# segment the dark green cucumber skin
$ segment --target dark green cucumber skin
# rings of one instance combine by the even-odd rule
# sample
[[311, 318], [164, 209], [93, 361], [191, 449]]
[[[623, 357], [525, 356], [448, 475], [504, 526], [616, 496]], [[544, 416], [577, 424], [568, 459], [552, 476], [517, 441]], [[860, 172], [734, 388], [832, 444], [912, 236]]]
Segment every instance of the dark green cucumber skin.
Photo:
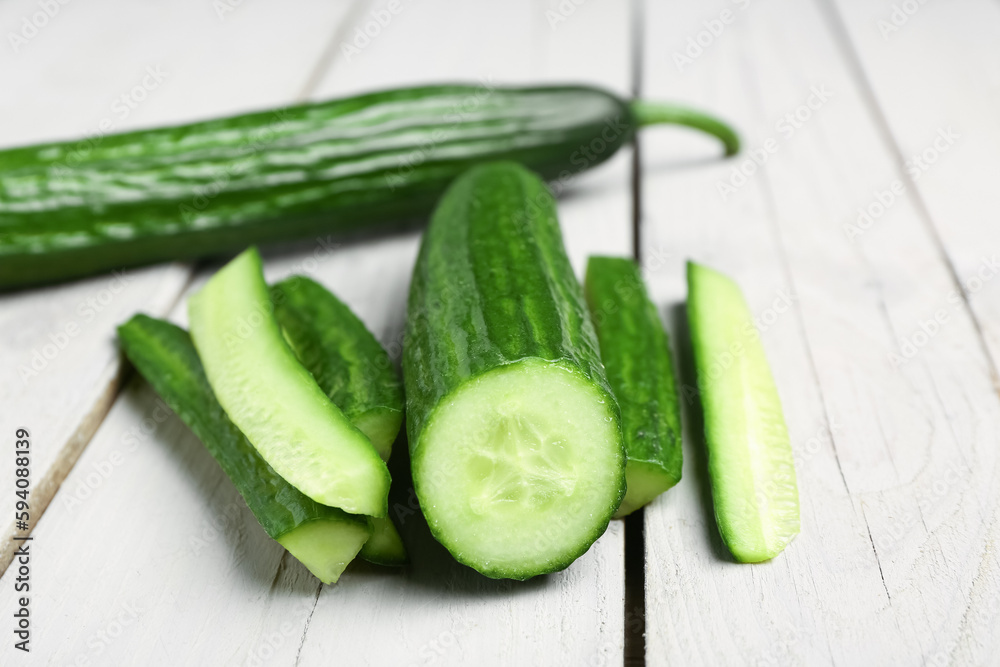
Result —
[[632, 139], [636, 124], [626, 102], [601, 89], [579, 86], [517, 88], [465, 85], [441, 85], [387, 91], [179, 126], [107, 136], [87, 142], [70, 141], [0, 151], [0, 289], [68, 279], [124, 267], [213, 255], [258, 243], [375, 228], [382, 224], [425, 219], [450, 181], [473, 165], [503, 158], [523, 163], [547, 179], [564, 178], [604, 161]]
[[316, 503], [289, 484], [268, 465], [242, 433], [229, 419], [213, 393], [189, 334], [183, 329], [165, 321], [138, 314], [118, 328], [119, 340], [128, 359], [177, 415], [200, 439], [236, 487], [252, 512], [269, 536], [275, 539], [308, 522], [328, 519], [352, 520], [365, 525], [366, 518], [347, 514], [341, 510]]
[[[500, 366], [533, 357], [562, 363], [585, 375], [605, 396], [617, 420], [618, 412], [600, 359], [598, 344], [581, 287], [566, 256], [552, 196], [544, 183], [524, 167], [508, 161], [477, 166], [456, 180], [441, 201], [423, 238], [410, 287], [403, 359], [407, 411], [406, 426], [412, 460], [420, 449], [422, 432], [435, 407], [463, 383]], [[574, 554], [556, 569], [567, 566], [581, 554]], [[414, 479], [416, 494], [420, 497], [420, 480]], [[609, 520], [622, 497], [608, 513]]]
[[384, 408], [402, 413], [404, 408], [403, 387], [398, 374], [385, 350], [350, 308], [323, 286], [304, 276], [293, 276], [272, 286], [271, 295], [276, 317], [292, 350], [335, 405], [351, 420], [375, 408]]
[[682, 476], [682, 439], [679, 394], [669, 339], [655, 306], [650, 299], [638, 266], [630, 259], [607, 257], [591, 257], [588, 262], [585, 283], [585, 292], [600, 346], [600, 350], [609, 383], [620, 407], [624, 439], [629, 460], [643, 462], [659, 467], [676, 483]]

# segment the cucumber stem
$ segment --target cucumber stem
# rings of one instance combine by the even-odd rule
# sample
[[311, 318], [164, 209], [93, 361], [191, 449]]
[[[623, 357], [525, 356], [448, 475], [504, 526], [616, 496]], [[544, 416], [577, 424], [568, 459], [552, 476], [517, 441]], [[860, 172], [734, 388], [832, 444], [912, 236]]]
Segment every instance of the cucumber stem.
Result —
[[669, 104], [636, 100], [630, 102], [630, 108], [634, 122], [638, 129], [653, 124], [673, 124], [685, 126], [700, 130], [716, 137], [721, 141], [725, 149], [725, 156], [731, 156], [739, 152], [740, 146], [739, 136], [734, 129], [721, 120], [697, 110]]

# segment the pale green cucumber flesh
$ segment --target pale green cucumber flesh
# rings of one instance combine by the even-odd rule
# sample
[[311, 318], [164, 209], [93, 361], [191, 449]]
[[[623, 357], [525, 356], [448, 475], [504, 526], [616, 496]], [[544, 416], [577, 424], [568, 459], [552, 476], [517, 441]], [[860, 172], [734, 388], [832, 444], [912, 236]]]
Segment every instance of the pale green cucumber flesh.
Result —
[[721, 536], [736, 559], [742, 562], [759, 562], [772, 558], [782, 551], [799, 531], [799, 505], [794, 460], [777, 390], [748, 307], [738, 286], [726, 276], [706, 267], [688, 263], [688, 312], [704, 417], [709, 469], [715, 513]]
[[227, 414], [279, 475], [314, 501], [353, 513], [385, 517], [390, 479], [386, 466], [368, 440], [330, 400], [289, 348], [275, 319], [257, 251], [252, 247], [224, 267], [189, 301], [191, 333], [211, 386]]
[[623, 456], [620, 448], [607, 446], [620, 438], [616, 414], [609, 397], [579, 371], [559, 363], [536, 359], [528, 359], [498, 367], [466, 381], [442, 401], [429, 417], [413, 455], [412, 464], [422, 509], [434, 536], [460, 561], [488, 576], [520, 579], [564, 568], [583, 553], [604, 530], [622, 495]]
[[403, 543], [398, 531], [390, 518], [372, 518], [373, 531], [371, 536], [364, 544], [359, 554], [362, 559], [375, 564], [386, 566], [401, 566], [407, 562], [407, 554]]
[[361, 550], [366, 542], [372, 534], [372, 527], [366, 523], [354, 521], [327, 521], [308, 522], [276, 538], [279, 543], [308, 568], [311, 573], [326, 584], [335, 583], [348, 565]]

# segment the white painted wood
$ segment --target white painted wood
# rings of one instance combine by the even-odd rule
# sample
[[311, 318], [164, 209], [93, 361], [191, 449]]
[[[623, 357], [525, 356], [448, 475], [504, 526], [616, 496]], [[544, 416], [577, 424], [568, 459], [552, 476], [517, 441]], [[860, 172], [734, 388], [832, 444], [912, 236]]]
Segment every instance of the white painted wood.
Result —
[[[743, 3], [714, 2], [704, 6], [647, 4], [644, 94], [676, 96], [723, 110], [742, 128], [748, 149], [773, 148], [766, 164], [724, 202], [717, 187], [741, 163], [709, 164], [683, 171], [668, 168], [705, 154], [706, 142], [665, 133], [643, 137], [645, 231], [651, 248], [673, 253], [663, 271], [646, 262], [655, 295], [667, 309], [684, 299], [682, 259], [687, 254], [734, 275], [764, 323], [782, 289], [797, 295], [796, 305], [761, 332], [783, 400], [796, 455], [802, 505], [802, 535], [778, 558], [761, 566], [732, 564], [715, 531], [699, 440], [688, 432], [684, 481], [646, 511], [647, 664], [986, 664], [996, 652], [998, 563], [990, 545], [996, 536], [996, 437], [1000, 419], [990, 363], [979, 344], [974, 321], [962, 303], [948, 301], [953, 279], [913, 200], [901, 197], [874, 227], [853, 242], [842, 228], [900, 173], [826, 18], [813, 4], [788, 2]], [[937, 309], [946, 309], [948, 320], [910, 363], [894, 368], [889, 355]], [[673, 56], [727, 9], [733, 18], [690, 64], [677, 68]], [[809, 100], [814, 85], [832, 93], [793, 133], [777, 124]], [[939, 42], [922, 41], [930, 59]], [[968, 17], [954, 19], [949, 31], [964, 26]], [[911, 76], [908, 86], [924, 86], [922, 76]], [[979, 242], [991, 246], [996, 235], [982, 235]]]
[[[354, 565], [335, 587], [322, 587], [265, 535], [200, 444], [172, 417], [159, 423], [156, 399], [144, 385], [133, 381], [119, 399], [36, 532], [38, 583], [37, 658], [59, 664], [135, 661], [141, 664], [388, 664], [468, 664], [482, 661], [515, 664], [620, 664], [623, 659], [623, 539], [619, 522], [568, 571], [523, 584], [489, 581], [459, 566], [432, 540], [411, 506], [407, 486], [394, 493], [394, 511], [401, 517], [414, 565], [401, 573]], [[588, 10], [550, 32], [542, 4], [527, 3], [489, 7], [429, 1], [408, 5], [351, 63], [334, 47], [333, 66], [315, 93], [322, 97], [424, 81], [486, 77], [518, 82], [572, 78], [592, 80], [627, 91], [629, 73], [627, 8], [611, 1], [588, 3]], [[398, 360], [408, 281], [418, 244], [417, 233], [342, 244], [323, 238], [265, 254], [268, 279], [304, 271], [333, 289], [350, 304]], [[573, 195], [560, 209], [573, 265], [582, 270], [588, 252], [629, 253], [631, 242], [627, 154], [574, 185]], [[124, 536], [112, 551], [92, 537], [112, 525]], [[591, 67], [594, 34], [606, 35], [599, 67]], [[0, 609], [11, 604], [9, 577], [0, 580]], [[105, 644], [99, 633], [113, 627], [117, 636]], [[184, 307], [180, 304], [173, 317], [184, 322]], [[74, 545], [71, 558], [57, 545]], [[91, 476], [113, 466], [106, 479]], [[537, 45], [521, 52], [511, 44]]]
[[[32, 38], [14, 48], [7, 32], [0, 56], [0, 117], [0, 145], [9, 146], [85, 136], [99, 142], [101, 134], [236, 112], [262, 106], [294, 102], [302, 92], [336, 28], [347, 15], [349, 3], [326, 6], [304, 1], [276, 6], [245, 4], [217, 14], [210, 2], [173, 3], [164, 6], [104, 0], [78, 4], [49, 3], [59, 11], [47, 20], [37, 2], [7, 2], [0, 7], [0, 23], [19, 33], [31, 34], [22, 21], [45, 23]], [[38, 520], [117, 395], [121, 367], [113, 329], [139, 309], [154, 314], [168, 313], [190, 276], [189, 266], [167, 265], [0, 295], [0, 405], [0, 432], [8, 434], [25, 425], [34, 435], [32, 520]], [[0, 572], [7, 566], [11, 552], [10, 529], [0, 537]], [[14, 502], [6, 496], [1, 503], [4, 529]], [[14, 462], [3, 459], [0, 468], [6, 476]]]

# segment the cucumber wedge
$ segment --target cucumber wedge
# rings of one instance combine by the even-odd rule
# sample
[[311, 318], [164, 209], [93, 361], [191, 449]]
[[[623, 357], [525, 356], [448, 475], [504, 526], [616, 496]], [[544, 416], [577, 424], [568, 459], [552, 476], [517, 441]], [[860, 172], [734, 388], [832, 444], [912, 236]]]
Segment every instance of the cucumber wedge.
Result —
[[734, 557], [740, 562], [758, 562], [771, 559], [783, 550], [799, 531], [799, 505], [794, 460], [777, 390], [748, 307], [738, 286], [729, 277], [690, 261], [687, 266], [688, 290], [688, 315], [705, 425], [709, 471], [716, 517], [721, 536]]
[[216, 399], [206, 377], [194, 346], [187, 332], [171, 323], [137, 314], [117, 330], [125, 354], [167, 404], [200, 439], [236, 487], [267, 534], [280, 543], [318, 578], [326, 584], [335, 582], [372, 534], [372, 527], [366, 519], [314, 502], [282, 479], [229, 419]]
[[[388, 461], [392, 446], [402, 425], [404, 404], [402, 383], [386, 352], [357, 316], [325, 287], [306, 277], [294, 276], [272, 286], [271, 295], [275, 308], [275, 315], [287, 341], [301, 363], [313, 376], [322, 390], [369, 439], [384, 461]], [[386, 566], [398, 566], [407, 563], [406, 551], [398, 532], [389, 518], [372, 518], [373, 533], [359, 554], [364, 560]]]
[[373, 533], [360, 550], [359, 556], [365, 560], [372, 563], [385, 566], [401, 566], [407, 564], [408, 558], [404, 545], [398, 531], [390, 518], [372, 518]]
[[627, 493], [615, 517], [620, 519], [646, 504], [681, 480], [682, 456], [679, 394], [668, 338], [656, 309], [649, 298], [638, 267], [633, 260], [613, 257], [590, 257], [587, 265], [585, 291], [610, 386], [619, 404], [628, 462], [626, 468]]
[[293, 276], [272, 286], [271, 294], [275, 307], [275, 315], [287, 341], [301, 363], [313, 376], [320, 387], [349, 420], [367, 436], [384, 461], [388, 461], [393, 444], [402, 425], [404, 404], [402, 383], [386, 351], [355, 314], [325, 287], [306, 277]]
[[456, 180], [442, 199], [425, 234], [411, 284], [404, 351], [408, 431], [415, 490], [433, 535], [459, 560], [489, 577], [522, 579], [562, 569], [586, 551], [606, 529], [624, 494], [624, 455], [617, 405], [610, 393], [583, 294], [565, 254], [552, 196], [538, 177], [517, 164], [506, 162], [475, 167]]
[[189, 301], [191, 335], [213, 391], [226, 412], [262, 456], [285, 480], [314, 501], [353, 513], [379, 517], [386, 516], [390, 476], [385, 465], [365, 435], [330, 400], [288, 346], [277, 323], [263, 275], [260, 256], [252, 247], [227, 264]]

